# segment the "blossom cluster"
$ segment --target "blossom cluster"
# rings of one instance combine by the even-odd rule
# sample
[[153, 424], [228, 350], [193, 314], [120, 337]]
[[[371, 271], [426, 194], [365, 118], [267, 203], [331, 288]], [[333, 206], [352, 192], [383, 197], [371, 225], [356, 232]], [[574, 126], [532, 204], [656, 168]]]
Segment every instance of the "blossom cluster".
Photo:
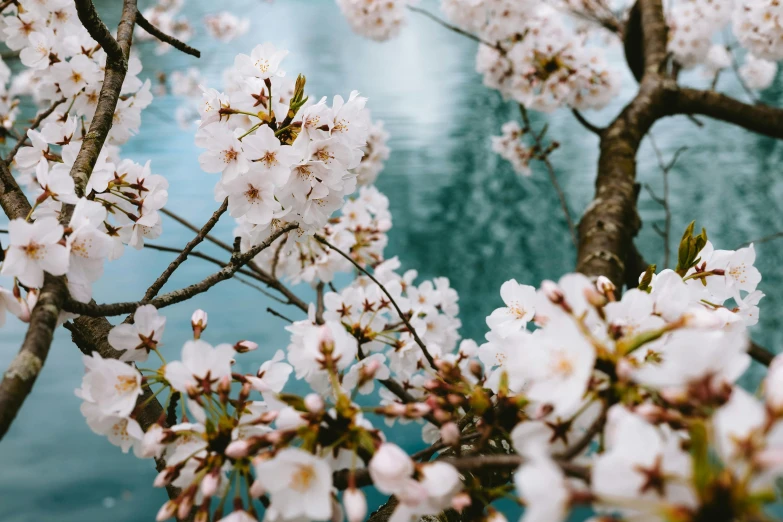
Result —
[[530, 176], [532, 172], [529, 164], [531, 160], [535, 158], [535, 153], [534, 148], [526, 145], [521, 139], [526, 133], [516, 121], [509, 121], [502, 126], [502, 136], [493, 136], [491, 139], [492, 150], [506, 160], [510, 162], [517, 173], [524, 176]]
[[209, 35], [215, 39], [225, 43], [229, 42], [246, 33], [250, 26], [250, 20], [246, 18], [241, 18], [230, 12], [226, 11], [222, 11], [214, 14], [205, 15], [204, 20], [205, 27]]
[[[39, 105], [52, 107], [38, 127], [17, 138], [21, 143], [10, 167], [35, 201], [29, 216], [12, 220], [9, 226], [9, 241], [1, 274], [15, 278], [12, 291], [3, 291], [7, 308], [26, 321], [37, 299], [37, 291], [43, 284], [44, 274], [65, 275], [71, 296], [78, 301], [87, 302], [91, 299], [93, 283], [102, 276], [104, 260], [120, 258], [125, 244], [141, 249], [145, 238], [156, 237], [161, 233], [161, 221], [158, 210], [166, 204], [168, 183], [162, 176], [151, 173], [149, 162], [144, 165], [120, 157], [119, 149], [140, 127], [142, 110], [151, 103], [150, 81], [138, 78], [143, 66], [138, 58], [131, 55], [107, 140], [85, 187], [76, 187], [70, 174], [96, 110], [106, 64], [106, 53], [89, 35], [79, 21], [73, 4], [65, 1], [25, 2], [4, 12], [3, 30], [5, 45], [20, 52], [20, 60], [25, 67], [7, 89], [8, 75], [0, 78], [7, 107], [17, 107], [21, 96], [30, 95]], [[7, 127], [12, 127], [15, 109], [9, 109]]]
[[339, 8], [355, 32], [373, 40], [382, 41], [392, 38], [398, 35], [406, 20], [408, 5], [413, 5], [419, 0], [336, 0]]
[[[482, 2], [471, 8], [480, 12], [467, 17], [458, 16], [454, 21], [463, 25], [496, 46], [480, 45], [476, 60], [476, 70], [484, 76], [484, 84], [499, 91], [507, 98], [512, 99], [534, 110], [550, 111], [563, 106], [579, 109], [601, 108], [607, 104], [618, 91], [620, 83], [618, 73], [610, 69], [599, 47], [586, 45], [585, 37], [577, 34], [571, 29], [561, 13], [548, 5], [536, 2], [501, 2]], [[445, 4], [451, 6], [445, 13], [467, 13], [462, 4], [470, 3], [462, 0], [451, 0]]]
[[[143, 458], [160, 457], [167, 462], [154, 484], [179, 486], [182, 493], [162, 506], [157, 520], [188, 517], [194, 509], [202, 521], [209, 517], [213, 499], [220, 499], [214, 520], [258, 520], [255, 498], [266, 502], [265, 521], [363, 519], [368, 512], [359, 477], [366, 475], [380, 492], [398, 497], [395, 519], [437, 514], [445, 509], [476, 509], [492, 520], [505, 520], [490, 504], [514, 491], [526, 507], [523, 521], [564, 521], [573, 506], [584, 505], [629, 519], [664, 520], [667, 512], [695, 518], [721, 506], [743, 515], [758, 514], [771, 499], [775, 479], [783, 474], [783, 399], [780, 395], [783, 359], [773, 360], [759, 400], [735, 384], [749, 364], [747, 329], [758, 321], [759, 279], [753, 246], [734, 251], [716, 250], [703, 234], [694, 237], [691, 226], [683, 237], [677, 267], [656, 273], [653, 266], [640, 276], [639, 288], [627, 290], [619, 300], [610, 281], [570, 273], [556, 282], [544, 281], [538, 289], [509, 280], [499, 291], [504, 304], [487, 317], [488, 332], [481, 347], [466, 339], [457, 347], [457, 295], [443, 278], [413, 286], [414, 273], [396, 274], [396, 257], [375, 267], [374, 280], [361, 273], [342, 291], [325, 294], [323, 312], [311, 308], [308, 318], [289, 325], [290, 346], [271, 355], [255, 373], [241, 374], [231, 369], [244, 352], [268, 349], [246, 339], [213, 346], [202, 338], [208, 325], [206, 312], [196, 311], [191, 320], [194, 338], [183, 345], [181, 358], [150, 369], [150, 352], [160, 355], [166, 320], [149, 304], [137, 309], [134, 323], [114, 326], [108, 339], [124, 361], [144, 363], [144, 370], [94, 354], [85, 358], [86, 375], [78, 392], [89, 427], [123, 449]], [[422, 438], [444, 450], [481, 437], [491, 454], [520, 456], [511, 488], [482, 485], [479, 472], [461, 470], [459, 458], [419, 462], [384, 437], [378, 421], [427, 421]], [[167, 390], [166, 410], [178, 399], [184, 402], [181, 420], [162, 415], [158, 422], [140, 427], [133, 410]], [[383, 387], [375, 407], [360, 406], [356, 395], [373, 397], [376, 383], [401, 382], [407, 400]], [[285, 391], [291, 378], [308, 383], [312, 391], [301, 395]], [[247, 495], [235, 493], [232, 509], [225, 506], [233, 487]]]
[[324, 98], [314, 104], [304, 95], [305, 79], [301, 75], [294, 80], [286, 77], [279, 65], [288, 52], [267, 44], [255, 47], [250, 55], [238, 54], [233, 67], [227, 74], [228, 83], [224, 92], [203, 88], [203, 99], [200, 109], [201, 118], [196, 137], [196, 144], [206, 149], [199, 158], [203, 171], [222, 174], [215, 190], [216, 199], [221, 201], [227, 197], [229, 212], [238, 222], [250, 245], [258, 244], [283, 222], [296, 222], [302, 231], [311, 233], [325, 225], [333, 212], [342, 206], [345, 196], [355, 191], [357, 174], [351, 171], [360, 164], [370, 127], [369, 115], [365, 108], [366, 99], [353, 92], [347, 100], [335, 95], [331, 107]]

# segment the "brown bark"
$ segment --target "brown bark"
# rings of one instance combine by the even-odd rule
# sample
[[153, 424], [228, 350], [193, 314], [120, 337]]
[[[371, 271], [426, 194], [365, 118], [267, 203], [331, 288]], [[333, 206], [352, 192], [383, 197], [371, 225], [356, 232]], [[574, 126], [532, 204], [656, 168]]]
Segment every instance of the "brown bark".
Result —
[[49, 352], [61, 307], [67, 295], [64, 280], [47, 274], [21, 349], [6, 371], [0, 384], [0, 440], [6, 434], [22, 405], [31, 391]]
[[783, 139], [783, 112], [780, 108], [757, 104], [751, 105], [714, 91], [706, 91], [684, 88], [680, 88], [676, 97], [676, 109], [679, 113], [694, 115], [703, 115], [715, 119], [734, 124], [753, 132], [779, 139]]
[[136, 0], [124, 0], [122, 13], [117, 32], [117, 40], [113, 37], [98, 15], [91, 0], [75, 0], [77, 11], [80, 20], [89, 33], [103, 48], [107, 55], [105, 76], [99, 97], [95, 114], [91, 122], [89, 130], [83, 138], [81, 147], [70, 173], [75, 182], [76, 195], [84, 197], [84, 191], [112, 125], [114, 115], [127, 70], [127, 61], [129, 56], [137, 10]]
[[[589, 276], [605, 275], [620, 288], [625, 280], [627, 262], [633, 252], [632, 241], [641, 225], [636, 209], [636, 155], [643, 138], [658, 119], [674, 114], [675, 83], [664, 75], [666, 55], [666, 27], [661, 0], [639, 0], [634, 8], [638, 13], [642, 45], [634, 44], [626, 47], [628, 52], [642, 52], [643, 75], [637, 95], [602, 134], [595, 196], [580, 222], [577, 270]], [[640, 56], [628, 56], [628, 63], [639, 64]], [[635, 38], [639, 28], [627, 31], [627, 38]]]

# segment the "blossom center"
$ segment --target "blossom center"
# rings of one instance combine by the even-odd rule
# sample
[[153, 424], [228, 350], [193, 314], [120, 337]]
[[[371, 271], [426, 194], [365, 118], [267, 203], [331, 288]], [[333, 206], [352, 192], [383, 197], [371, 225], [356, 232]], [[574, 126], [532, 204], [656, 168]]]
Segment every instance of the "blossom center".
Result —
[[289, 487], [294, 490], [300, 493], [304, 493], [309, 490], [310, 486], [317, 476], [314, 469], [311, 465], [301, 464], [297, 465], [296, 469], [292, 475]]
[[278, 163], [276, 157], [276, 153], [272, 151], [267, 151], [258, 161], [260, 161], [268, 167], [270, 167]]
[[252, 185], [248, 185], [248, 189], [245, 193], [246, 198], [251, 201], [255, 201], [260, 199], [260, 193], [258, 189]]
[[238, 151], [237, 151], [232, 148], [227, 150], [223, 151], [223, 157], [224, 163], [230, 163], [234, 161], [238, 158]]
[[22, 249], [27, 257], [35, 260], [39, 260], [43, 258], [45, 254], [46, 249], [44, 245], [39, 244], [34, 241], [32, 241], [26, 245], [22, 247]]
[[575, 369], [573, 360], [564, 352], [559, 352], [553, 356], [552, 372], [564, 378], [570, 377], [574, 373]]
[[135, 390], [137, 387], [137, 383], [136, 379], [132, 376], [125, 375], [121, 375], [117, 377], [117, 383], [115, 384], [115, 388], [118, 392], [122, 393], [126, 393]]

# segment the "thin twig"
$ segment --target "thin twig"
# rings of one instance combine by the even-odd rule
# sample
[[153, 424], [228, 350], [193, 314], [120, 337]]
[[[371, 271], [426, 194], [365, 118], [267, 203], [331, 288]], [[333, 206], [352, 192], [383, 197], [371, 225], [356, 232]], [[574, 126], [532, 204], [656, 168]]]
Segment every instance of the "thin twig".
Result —
[[783, 231], [774, 233], [743, 243], [735, 248], [737, 249], [741, 248], [746, 247], [752, 244], [769, 242], [779, 238], [783, 237]]
[[325, 284], [323, 282], [319, 282], [316, 287], [316, 321], [319, 325], [324, 323], [323, 317], [324, 309], [324, 288]]
[[[292, 303], [273, 294], [261, 287], [236, 275], [232, 278], [248, 286], [255, 289], [271, 299], [276, 301], [284, 305], [290, 305]], [[208, 261], [221, 267], [225, 267], [229, 264], [220, 260], [200, 252], [195, 251], [190, 253], [190, 257], [198, 258]], [[183, 249], [177, 248], [160, 245], [145, 243], [144, 248], [179, 254]], [[266, 280], [253, 271], [242, 268], [237, 273], [251, 278], [262, 283], [267, 284]]]
[[606, 401], [605, 402], [599, 415], [587, 429], [583, 436], [572, 446], [568, 448], [560, 455], [555, 458], [562, 459], [560, 460], [568, 461], [580, 455], [590, 444], [593, 439], [603, 428], [605, 424], [608, 409]]
[[284, 233], [294, 229], [297, 225], [289, 224], [274, 233], [265, 241], [243, 254], [234, 253], [230, 262], [222, 269], [206, 278], [198, 283], [189, 286], [163, 295], [148, 301], [144, 300], [136, 302], [124, 302], [108, 304], [101, 304], [83, 303], [70, 299], [66, 303], [64, 309], [82, 315], [87, 315], [93, 317], [122, 315], [133, 312], [140, 306], [146, 304], [151, 304], [157, 308], [163, 308], [181, 302], [206, 291], [220, 282], [229, 279], [242, 267], [260, 252], [267, 248], [279, 237]]
[[600, 137], [603, 133], [604, 129], [595, 125], [588, 121], [580, 111], [576, 109], [572, 109], [572, 113], [580, 124], [588, 130], [592, 132]]
[[655, 140], [654, 135], [650, 133], [650, 142], [656, 156], [658, 164], [662, 174], [663, 184], [663, 193], [662, 197], [658, 197], [649, 185], [645, 184], [646, 188], [655, 202], [662, 206], [665, 212], [665, 218], [664, 229], [660, 230], [655, 224], [653, 227], [663, 239], [664, 245], [664, 266], [668, 267], [670, 263], [670, 257], [671, 249], [670, 245], [672, 216], [669, 201], [669, 174], [679, 158], [681, 154], [688, 150], [688, 146], [683, 146], [677, 149], [668, 163], [664, 162], [663, 155]]
[[435, 361], [423, 342], [420, 338], [415, 330], [410, 323], [406, 315], [403, 313], [394, 299], [385, 287], [376, 278], [360, 265], [350, 256], [329, 242], [321, 236], [315, 235], [315, 239], [334, 250], [350, 262], [361, 272], [370, 278], [376, 284], [377, 284], [388, 298], [408, 330], [413, 336], [415, 341], [422, 350], [425, 357], [432, 367], [435, 368]]
[[18, 0], [4, 0], [0, 5], [0, 12], [4, 11], [6, 8], [13, 4], [17, 3]]
[[[286, 303], [296, 306], [306, 313], [308, 310], [308, 305], [277, 279], [261, 268], [252, 260], [247, 263], [247, 267], [257, 274], [266, 285], [284, 295], [288, 301]], [[195, 232], [200, 231], [197, 227], [182, 217], [167, 209], [163, 208], [161, 212], [175, 220], [187, 228]], [[204, 238], [228, 252], [233, 252], [233, 247], [208, 233]]]
[[148, 289], [142, 300], [147, 301], [155, 297], [171, 276], [177, 269], [187, 258], [194, 248], [200, 244], [205, 238], [207, 234], [211, 231], [228, 208], [228, 198], [226, 198], [221, 205], [213, 214], [211, 217], [199, 231], [195, 237], [183, 248], [181, 252], [169, 265], [166, 269], [153, 283]]
[[571, 216], [568, 206], [565, 194], [558, 180], [553, 166], [547, 157], [543, 153], [545, 149], [543, 142], [544, 132], [537, 134], [532, 132], [531, 124], [527, 110], [522, 104], [518, 104], [525, 128], [529, 130], [534, 139], [536, 147], [542, 153], [539, 158], [545, 165], [550, 181], [558, 196], [563, 213], [567, 223], [572, 241], [575, 247], [578, 247], [578, 238], [576, 226]]
[[171, 36], [164, 33], [149, 22], [141, 13], [137, 11], [136, 16], [136, 24], [147, 32], [161, 41], [168, 44], [184, 53], [200, 58], [201, 54], [200, 51]]
[[507, 53], [506, 52], [499, 43], [492, 43], [483, 39], [480, 37], [462, 29], [443, 20], [432, 13], [426, 10], [416, 6], [408, 5], [408, 9], [423, 15], [429, 18], [444, 27], [454, 32], [466, 37], [479, 43], [495, 49], [503, 55]]
[[28, 131], [37, 129], [41, 122], [50, 115], [51, 115], [58, 106], [66, 101], [65, 97], [55, 101], [45, 110], [37, 114], [35, 118], [32, 121], [30, 126], [24, 134], [21, 140], [19, 140], [11, 150], [5, 159], [6, 164], [10, 165], [19, 150], [28, 140]]
[[266, 311], [272, 315], [284, 320], [288, 322], [289, 323], [293, 323], [294, 321], [277, 311], [270, 307], [267, 307]]

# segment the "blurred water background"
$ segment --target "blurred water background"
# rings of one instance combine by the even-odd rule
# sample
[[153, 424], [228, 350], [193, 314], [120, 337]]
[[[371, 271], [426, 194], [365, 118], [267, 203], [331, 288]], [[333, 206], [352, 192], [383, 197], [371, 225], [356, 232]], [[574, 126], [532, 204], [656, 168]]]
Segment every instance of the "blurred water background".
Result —
[[[347, 95], [355, 88], [367, 97], [374, 118], [385, 120], [393, 153], [376, 185], [390, 198], [394, 222], [387, 254], [400, 256], [404, 269], [417, 268], [421, 278], [447, 276], [460, 295], [462, 335], [481, 342], [485, 331], [484, 319], [499, 303], [499, 286], [510, 277], [532, 285], [573, 270], [575, 254], [559, 204], [544, 170], [536, 166], [532, 178], [521, 178], [489, 149], [489, 140], [506, 120], [519, 119], [516, 107], [485, 87], [473, 69], [476, 44], [413, 13], [400, 38], [380, 45], [353, 35], [332, 0], [238, 0], [221, 4], [190, 0], [185, 10], [198, 29], [192, 44], [204, 53], [200, 61], [173, 51], [158, 58], [151, 44], [138, 44], [147, 77], [196, 65], [211, 86], [221, 87], [221, 74], [238, 52], [246, 52], [267, 40], [292, 51], [283, 66], [289, 74], [305, 73], [310, 95]], [[151, 521], [166, 496], [151, 487], [155, 472], [153, 464], [123, 453], [87, 428], [72, 390], [79, 386], [83, 371], [80, 355], [64, 329], [60, 329], [36, 388], [0, 447], [0, 520], [7, 522]], [[719, 248], [735, 248], [745, 241], [783, 230], [782, 143], [709, 120], [702, 129], [683, 117], [660, 122], [651, 132], [667, 160], [682, 144], [689, 147], [671, 173], [672, 249], [688, 221], [696, 219]], [[261, 349], [238, 360], [242, 370], [251, 371], [288, 342], [283, 322], [264, 312], [273, 302], [253, 289], [229, 280], [188, 302], [165, 309], [167, 324], [164, 351], [177, 358], [182, 342], [190, 336], [189, 316], [196, 307], [205, 309], [210, 319], [205, 338], [215, 343], [246, 338], [260, 343]], [[173, 118], [179, 99], [162, 95], [143, 114], [142, 132], [124, 147], [124, 154], [141, 163], [151, 159], [153, 172], [164, 174], [170, 182], [169, 208], [200, 225], [217, 206], [211, 194], [215, 178], [200, 171], [192, 132], [179, 129]], [[597, 138], [579, 125], [567, 110], [548, 115], [532, 114], [536, 128], [549, 124], [549, 136], [563, 145], [551, 156], [574, 216], [578, 217], [592, 198], [598, 152]], [[172, 259], [169, 253], [127, 250], [124, 258], [108, 266], [94, 293], [98, 302], [136, 300]], [[783, 302], [782, 240], [758, 244], [758, 266], [764, 277], [761, 322], [752, 332], [755, 340], [777, 352], [783, 338], [779, 308]], [[251, 31], [236, 41], [222, 45], [207, 37], [199, 26], [202, 15], [225, 8], [251, 18]], [[643, 225], [637, 243], [646, 260], [663, 265], [662, 242], [651, 226], [663, 226], [664, 210], [643, 190], [638, 201]], [[0, 331], [0, 367], [5, 368], [16, 353], [26, 327], [14, 319]], [[639, 179], [661, 194], [662, 177], [648, 139], [639, 153]], [[215, 268], [194, 258], [177, 270], [165, 290], [179, 288], [201, 279]], [[623, 91], [607, 110], [587, 114], [597, 125], [608, 121], [632, 97], [637, 85], [626, 72]], [[182, 247], [192, 236], [190, 232], [166, 217], [160, 244]], [[410, 449], [422, 447], [417, 428], [411, 425], [397, 432]], [[120, 2], [105, 0], [96, 3], [108, 21], [118, 18]], [[730, 75], [724, 75], [717, 87], [742, 99], [744, 93]], [[765, 103], [781, 105], [783, 90], [779, 81], [762, 96]], [[215, 232], [230, 243], [232, 223], [227, 215]], [[610, 52], [614, 65], [626, 70], [618, 48]], [[685, 82], [705, 84], [696, 73]], [[279, 310], [299, 319], [297, 309]], [[436, 11], [436, 2], [428, 0], [422, 5]], [[306, 286], [296, 290], [303, 296], [312, 295]], [[207, 245], [201, 250], [225, 257]]]

